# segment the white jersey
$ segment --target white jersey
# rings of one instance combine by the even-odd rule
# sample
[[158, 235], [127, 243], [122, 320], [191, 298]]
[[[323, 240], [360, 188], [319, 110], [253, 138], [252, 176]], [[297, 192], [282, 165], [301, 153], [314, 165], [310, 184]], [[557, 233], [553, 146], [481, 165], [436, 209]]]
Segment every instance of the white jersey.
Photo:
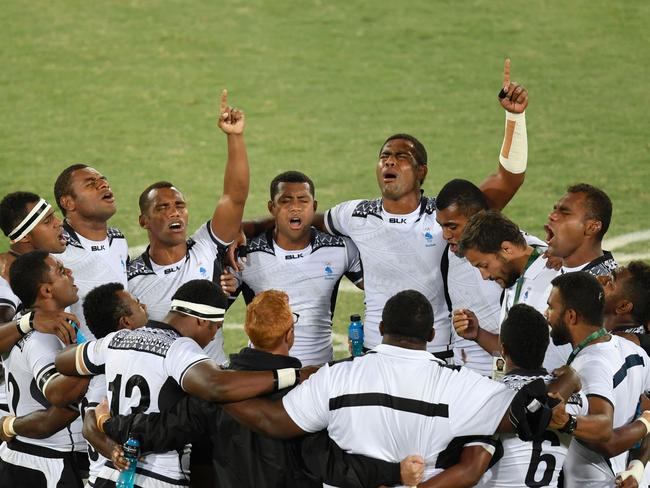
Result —
[[[83, 360], [86, 367], [90, 372], [97, 374], [105, 373], [111, 414], [152, 413], [171, 408], [184, 394], [181, 386], [185, 374], [197, 363], [210, 360], [196, 342], [189, 338], [183, 337], [165, 323], [150, 321], [146, 326], [132, 331], [124, 330], [108, 334], [105, 338], [84, 344]], [[138, 463], [137, 471], [144, 480], [135, 480], [138, 487], [148, 477], [170, 485], [189, 485], [189, 445], [184, 450], [148, 455]], [[115, 481], [120, 473], [108, 462], [97, 477]]]
[[[150, 259], [148, 249], [140, 256], [129, 263], [128, 270], [128, 286], [131, 293], [147, 306], [147, 312], [150, 319], [159, 321], [164, 319], [170, 309], [172, 297], [179, 287], [191, 280], [202, 279], [215, 281], [218, 285], [222, 268], [221, 260], [225, 254], [228, 244], [219, 240], [213, 233], [209, 221], [198, 229], [187, 242], [187, 252], [185, 257], [176, 263], [163, 266], [158, 265]], [[219, 364], [223, 364], [227, 359], [223, 349], [224, 340], [221, 327], [217, 332], [214, 339], [206, 348], [206, 353]]]
[[[523, 441], [514, 434], [499, 434], [498, 438], [503, 448], [496, 451], [502, 454], [486, 472], [476, 487], [505, 488], [530, 486], [541, 487], [557, 487], [558, 478], [566, 457], [569, 446], [572, 440], [572, 436], [547, 429], [541, 441]], [[543, 379], [547, 384], [554, 378], [544, 370], [536, 371], [529, 371], [517, 370], [505, 375], [503, 381], [506, 386], [515, 391], [519, 390], [525, 385], [539, 378]], [[588, 401], [585, 395], [581, 392], [570, 396], [566, 404], [566, 411], [573, 415], [586, 415], [588, 411]]]
[[449, 351], [451, 325], [444, 294], [440, 264], [445, 247], [442, 230], [435, 218], [435, 198], [422, 196], [420, 207], [410, 214], [398, 215], [385, 212], [381, 199], [347, 201], [328, 210], [325, 215], [325, 222], [328, 232], [349, 237], [358, 248], [363, 265], [365, 298], [364, 344], [368, 349], [380, 344], [379, 324], [384, 306], [388, 299], [400, 291], [414, 289], [425, 295], [433, 307], [435, 335], [434, 340], [428, 344], [428, 350], [434, 352]]
[[[448, 250], [447, 255], [448, 262], [447, 287], [452, 309], [469, 309], [476, 314], [481, 328], [497, 335], [500, 329], [500, 324], [499, 320], [501, 308], [500, 299], [504, 291], [496, 282], [482, 279], [480, 271], [465, 259]], [[488, 376], [492, 373], [492, 354], [484, 350], [477, 342], [464, 339], [457, 334], [453, 327], [451, 327], [451, 342], [454, 353], [454, 364], [467, 367], [483, 375]]]
[[618, 266], [617, 262], [609, 251], [603, 251], [603, 255], [588, 263], [572, 268], [562, 266], [561, 273], [563, 274], [571, 272], [584, 271], [596, 276], [604, 276], [611, 275]]
[[[80, 413], [83, 420], [89, 411], [94, 409], [107, 395], [105, 375], [102, 374], [92, 377], [85, 395], [80, 404]], [[93, 486], [98, 475], [105, 464], [107, 459], [94, 449], [90, 443], [87, 444], [89, 463], [89, 476], [88, 478], [89, 486]]]
[[247, 262], [243, 272], [237, 275], [241, 283], [242, 291], [247, 303], [256, 295], [263, 291], [271, 289], [280, 290], [287, 293], [292, 311], [300, 315], [294, 331], [295, 339], [290, 355], [299, 359], [303, 365], [323, 364], [333, 359], [332, 337], [332, 320], [338, 288], [341, 278], [346, 274], [355, 284], [362, 279], [361, 265], [356, 247], [349, 239], [320, 232], [313, 228], [310, 244], [303, 250], [288, 251], [281, 248], [274, 242], [271, 231], [253, 238], [248, 245]]
[[[35, 411], [49, 408], [51, 405], [42, 393], [48, 381], [58, 374], [55, 367], [55, 358], [57, 353], [63, 349], [63, 344], [56, 335], [43, 333], [36, 331], [31, 331], [19, 340], [12, 348], [4, 362], [5, 372], [5, 381], [7, 388], [9, 408], [12, 414], [19, 417], [27, 415]], [[68, 426], [48, 437], [43, 439], [33, 439], [17, 435], [16, 439], [25, 443], [63, 452], [75, 451], [85, 451], [85, 442], [81, 436], [82, 425], [80, 419], [76, 419]]]
[[7, 280], [0, 275], [0, 307], [9, 307], [14, 315], [18, 313], [22, 308], [22, 304], [20, 300], [13, 292]]
[[[650, 390], [650, 359], [642, 348], [627, 340], [612, 334], [609, 341], [589, 345], [580, 351], [571, 364], [581, 377], [583, 392], [588, 396], [595, 396], [610, 402], [614, 408], [613, 429], [627, 424], [635, 419], [640, 395]], [[568, 486], [613, 486], [616, 473], [625, 470], [627, 453], [623, 453], [613, 458], [605, 459], [576, 440], [570, 447], [566, 463], [565, 478]]]
[[385, 344], [381, 344], [363, 356], [323, 366], [305, 382], [290, 391], [283, 399], [284, 408], [292, 420], [305, 432], [315, 432], [327, 428], [329, 435], [342, 449], [353, 454], [360, 454], [392, 462], [398, 462], [413, 452], [422, 455], [426, 463], [424, 480], [443, 470], [436, 466], [438, 455], [449, 445], [453, 438], [470, 435], [492, 435], [509, 407], [515, 392], [466, 368], [453, 368], [445, 365], [426, 351], [406, 349]]
[[67, 268], [71, 269], [75, 284], [78, 288], [79, 300], [70, 307], [70, 312], [75, 314], [81, 322], [81, 329], [86, 338], [92, 339], [94, 336], [87, 327], [83, 313], [83, 302], [87, 294], [96, 287], [107, 283], [115, 282], [121, 283], [126, 289], [127, 285], [126, 268], [128, 260], [128, 246], [125, 236], [117, 229], [108, 227], [106, 240], [100, 241], [91, 241], [77, 234], [68, 224], [64, 222], [64, 236], [67, 241], [66, 251], [57, 256]]

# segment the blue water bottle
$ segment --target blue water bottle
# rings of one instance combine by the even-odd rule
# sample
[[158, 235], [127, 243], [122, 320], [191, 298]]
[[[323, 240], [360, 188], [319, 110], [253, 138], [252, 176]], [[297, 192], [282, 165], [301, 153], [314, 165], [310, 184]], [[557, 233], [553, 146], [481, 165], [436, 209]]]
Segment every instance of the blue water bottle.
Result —
[[137, 462], [140, 452], [140, 444], [138, 440], [132, 437], [131, 436], [123, 446], [124, 456], [129, 462], [128, 468], [121, 472], [116, 483], [116, 488], [133, 488], [135, 484]]
[[71, 325], [75, 331], [76, 335], [76, 342], [77, 344], [81, 344], [87, 341], [87, 339], [83, 333], [81, 331], [79, 325], [75, 322], [71, 320], [68, 319], [68, 321]]
[[363, 353], [364, 336], [363, 331], [363, 325], [361, 321], [361, 317], [355, 314], [350, 316], [350, 322], [348, 330], [348, 336], [351, 346], [351, 352], [353, 357], [361, 356]]

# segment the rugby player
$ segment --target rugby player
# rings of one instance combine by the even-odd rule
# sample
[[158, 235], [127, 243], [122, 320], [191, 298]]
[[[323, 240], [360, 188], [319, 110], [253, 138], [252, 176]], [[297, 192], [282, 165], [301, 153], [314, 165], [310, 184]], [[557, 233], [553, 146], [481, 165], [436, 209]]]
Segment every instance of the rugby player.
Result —
[[[56, 354], [63, 348], [63, 343], [54, 335], [31, 330], [12, 348], [5, 360], [5, 380], [8, 387], [9, 404], [12, 415], [4, 418], [2, 428], [6, 437], [16, 437], [10, 442], [0, 446], [0, 477], [5, 485], [43, 487], [52, 486], [57, 483], [67, 486], [81, 486], [81, 473], [87, 469], [86, 447], [81, 438], [81, 423], [77, 418], [79, 414], [78, 409], [64, 407], [82, 396], [88, 385], [87, 379], [67, 377], [56, 372], [54, 363]], [[17, 258], [10, 268], [10, 281], [13, 291], [28, 309], [60, 312], [78, 300], [78, 294], [71, 272], [45, 251], [32, 251]], [[44, 410], [30, 417], [30, 412]], [[64, 408], [48, 408], [53, 404]]]
[[[172, 296], [181, 285], [193, 279], [218, 280], [222, 271], [221, 258], [227, 247], [238, 235], [249, 186], [249, 168], [243, 133], [245, 124], [244, 112], [228, 106], [226, 89], [222, 93], [218, 126], [227, 136], [228, 158], [224, 175], [223, 193], [215, 209], [211, 220], [203, 224], [188, 240], [187, 229], [189, 214], [184, 195], [171, 182], [157, 182], [146, 188], [140, 196], [139, 205], [141, 214], [139, 218], [140, 226], [148, 231], [149, 245], [142, 255], [132, 261], [128, 268], [128, 285], [130, 292], [146, 305], [151, 319], [161, 321], [168, 312]], [[215, 339], [206, 351], [220, 365], [227, 360], [223, 348], [223, 332], [219, 330]]]
[[[315, 447], [328, 444], [316, 439], [288, 441], [277, 440], [257, 434], [238, 423], [215, 404], [187, 396], [166, 412], [110, 417], [97, 410], [96, 415], [102, 418], [101, 428], [122, 445], [133, 434], [140, 439], [142, 452], [180, 449], [186, 444], [209, 434], [213, 443], [212, 461], [219, 488], [260, 487], [295, 488], [322, 487], [322, 476], [326, 482], [348, 486], [371, 486], [400, 484], [415, 485], [418, 480], [400, 478], [400, 472], [406, 476], [408, 460], [402, 461], [402, 470], [392, 464], [357, 456], [351, 459], [332, 442], [330, 448], [314, 451]], [[247, 308], [245, 330], [255, 348], [244, 348], [240, 353], [231, 355], [230, 368], [238, 370], [267, 370], [284, 367], [301, 367], [300, 360], [289, 355], [294, 336], [295, 318], [289, 306], [289, 298], [283, 291], [267, 290], [256, 295]], [[309, 460], [319, 458], [318, 466], [330, 468], [326, 473], [310, 472], [301, 456]], [[273, 399], [281, 398], [290, 390], [286, 389], [269, 395]], [[94, 429], [93, 419], [89, 417], [85, 424], [85, 430]], [[316, 435], [327, 437], [325, 432]], [[117, 464], [123, 460], [115, 458]]]
[[125, 237], [119, 229], [108, 227], [108, 220], [117, 212], [114, 196], [106, 177], [96, 169], [84, 164], [73, 164], [62, 171], [57, 178], [54, 187], [54, 197], [64, 217], [63, 225], [67, 246], [61, 257], [63, 264], [72, 270], [79, 290], [79, 300], [71, 307], [71, 311], [81, 320], [80, 327], [85, 337], [93, 337], [84, 320], [82, 306], [84, 298], [89, 291], [99, 285], [110, 282], [118, 282], [126, 286], [126, 267], [128, 260], [128, 245]]
[[588, 414], [575, 416], [560, 408], [554, 409], [552, 425], [559, 427], [560, 431], [574, 436], [581, 441], [571, 443], [565, 464], [565, 480], [568, 486], [614, 486], [615, 474], [624, 471], [627, 452], [650, 433], [650, 410], [637, 419], [637, 406], [642, 395], [650, 389], [650, 359], [644, 351], [630, 341], [610, 334], [603, 327], [604, 291], [596, 278], [586, 272], [575, 272], [557, 276], [552, 282], [553, 287], [548, 300], [547, 319], [551, 327], [551, 338], [555, 344], [570, 344], [574, 348], [567, 362], [579, 373], [582, 383], [582, 390], [589, 400]]
[[358, 251], [350, 239], [321, 232], [312, 226], [317, 205], [314, 185], [311, 179], [302, 173], [290, 170], [277, 176], [270, 183], [270, 199], [267, 206], [275, 221], [275, 227], [255, 237], [248, 243], [245, 268], [237, 275], [242, 293], [248, 304], [256, 294], [269, 289], [281, 290], [287, 293], [291, 309], [299, 315], [294, 334], [294, 341], [290, 353], [305, 365], [323, 364], [333, 359], [332, 336], [332, 319], [340, 281], [345, 274], [358, 287], [363, 289], [363, 278]]

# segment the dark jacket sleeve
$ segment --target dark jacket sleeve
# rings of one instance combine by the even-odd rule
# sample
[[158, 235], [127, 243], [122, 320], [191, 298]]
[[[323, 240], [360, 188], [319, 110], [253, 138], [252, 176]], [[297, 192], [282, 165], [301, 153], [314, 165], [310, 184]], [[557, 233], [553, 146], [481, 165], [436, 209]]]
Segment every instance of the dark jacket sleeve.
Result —
[[372, 458], [363, 455], [349, 454], [340, 448], [334, 441], [329, 438], [327, 431], [322, 431], [308, 436], [302, 441], [301, 452], [306, 467], [313, 475], [319, 477], [327, 484], [348, 488], [375, 488], [380, 485], [401, 485], [400, 463], [393, 463]]
[[640, 333], [636, 333], [638, 334], [635, 334], [639, 340], [640, 344], [640, 347], [645, 350], [644, 351], [650, 355], [650, 334]]
[[138, 438], [140, 442], [142, 452], [162, 452], [179, 449], [189, 443], [194, 439], [204, 437], [212, 430], [221, 411], [216, 404], [186, 395], [173, 407], [163, 412], [147, 414], [120, 415], [112, 418], [105, 422], [104, 427], [106, 434], [117, 442], [123, 444], [131, 436]]

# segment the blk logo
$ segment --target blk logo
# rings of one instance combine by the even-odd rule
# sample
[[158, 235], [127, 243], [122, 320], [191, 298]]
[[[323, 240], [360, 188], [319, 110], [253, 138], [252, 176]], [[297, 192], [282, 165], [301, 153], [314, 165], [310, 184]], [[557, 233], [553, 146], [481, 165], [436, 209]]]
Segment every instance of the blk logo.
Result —
[[395, 218], [391, 217], [390, 219], [389, 217], [389, 223], [394, 224], [404, 224], [408, 221], [407, 220], [406, 218]]
[[180, 265], [177, 265], [177, 266], [170, 268], [165, 269], [164, 272], [165, 275], [176, 272], [179, 270], [180, 270]]
[[105, 245], [97, 246], [93, 246], [95, 245], [91, 246], [91, 250], [92, 252], [99, 251], [104, 251], [105, 249]]
[[298, 254], [293, 254], [285, 255], [285, 260], [289, 260], [302, 258], [304, 254], [300, 253], [296, 253]]

